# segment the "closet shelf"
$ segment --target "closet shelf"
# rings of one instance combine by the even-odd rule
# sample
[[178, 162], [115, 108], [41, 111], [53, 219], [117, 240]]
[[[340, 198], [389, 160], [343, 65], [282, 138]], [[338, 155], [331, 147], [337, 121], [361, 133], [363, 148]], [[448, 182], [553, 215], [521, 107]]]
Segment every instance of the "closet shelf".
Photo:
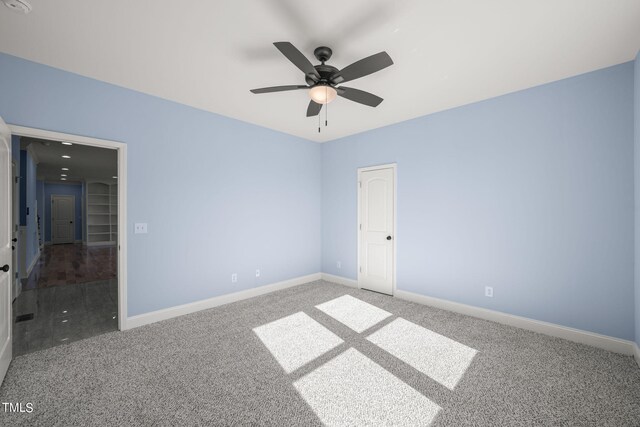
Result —
[[86, 227], [87, 245], [91, 246], [98, 245], [112, 245], [116, 244], [117, 238], [117, 213], [118, 209], [117, 190], [117, 183], [112, 183], [100, 181], [89, 181], [87, 185], [86, 209], [87, 215]]

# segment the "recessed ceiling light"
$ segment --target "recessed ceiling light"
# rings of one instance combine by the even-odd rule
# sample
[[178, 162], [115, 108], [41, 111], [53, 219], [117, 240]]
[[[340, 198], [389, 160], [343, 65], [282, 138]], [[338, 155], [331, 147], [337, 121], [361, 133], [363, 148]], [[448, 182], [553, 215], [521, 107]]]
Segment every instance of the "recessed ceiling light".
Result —
[[64, 141], [60, 143], [64, 144], [62, 145], [66, 145], [70, 146], [73, 145], [73, 144], [69, 142]]
[[114, 176], [111, 178], [116, 179], [117, 179], [117, 176]]
[[64, 171], [69, 171], [69, 168], [67, 168], [63, 167], [63, 168], [60, 169]]
[[61, 174], [61, 177], [67, 177], [67, 175], [65, 174]]
[[61, 157], [66, 159], [70, 159], [71, 157], [68, 155], [62, 155]]
[[22, 14], [28, 14], [32, 10], [32, 6], [25, 0], [3, 0], [3, 3], [12, 11]]
[[63, 177], [60, 179], [64, 181], [67, 179]]

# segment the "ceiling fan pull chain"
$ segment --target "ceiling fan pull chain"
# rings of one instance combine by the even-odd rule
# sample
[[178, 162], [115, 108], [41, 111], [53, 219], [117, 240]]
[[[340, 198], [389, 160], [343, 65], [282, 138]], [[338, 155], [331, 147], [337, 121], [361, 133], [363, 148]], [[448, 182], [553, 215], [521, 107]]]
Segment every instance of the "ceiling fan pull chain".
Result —
[[[328, 124], [328, 108], [329, 102], [327, 102], [325, 106], [326, 106], [325, 111], [325, 128]], [[328, 100], [328, 89], [326, 85], [325, 88], [325, 100]]]
[[318, 133], [322, 132], [321, 131], [320, 118], [320, 114], [318, 114]]

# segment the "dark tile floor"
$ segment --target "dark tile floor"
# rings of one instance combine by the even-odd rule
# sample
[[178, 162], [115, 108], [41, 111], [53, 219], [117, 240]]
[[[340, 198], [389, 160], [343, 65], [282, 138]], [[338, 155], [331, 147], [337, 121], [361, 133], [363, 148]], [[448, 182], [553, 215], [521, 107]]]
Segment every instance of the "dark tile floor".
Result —
[[[21, 293], [13, 304], [13, 354], [16, 356], [86, 338], [106, 332], [117, 330], [117, 251], [115, 246], [105, 247], [88, 247], [81, 244], [46, 245], [38, 262], [27, 279], [23, 280]], [[17, 322], [19, 316], [33, 314], [33, 318]]]
[[[108, 332], [117, 330], [117, 280], [107, 280], [88, 283], [24, 290], [13, 303], [14, 324], [13, 351], [14, 356], [20, 355]], [[17, 316], [33, 313], [33, 319], [16, 322]]]
[[39, 260], [28, 278], [23, 284], [23, 290], [54, 286], [93, 282], [95, 281], [115, 279], [117, 274], [117, 251], [116, 246], [100, 247], [89, 247], [82, 244], [64, 244], [60, 245], [45, 245]]

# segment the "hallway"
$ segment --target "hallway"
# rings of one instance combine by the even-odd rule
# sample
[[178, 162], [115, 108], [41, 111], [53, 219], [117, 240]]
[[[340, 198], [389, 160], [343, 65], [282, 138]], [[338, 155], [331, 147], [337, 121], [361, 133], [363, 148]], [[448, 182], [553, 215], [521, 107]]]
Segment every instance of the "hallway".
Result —
[[115, 279], [117, 275], [117, 251], [116, 246], [91, 247], [78, 243], [77, 244], [45, 245], [39, 260], [27, 280], [23, 279], [23, 291], [33, 289], [46, 287], [90, 282]]
[[117, 313], [118, 309], [117, 282], [117, 251], [115, 246], [103, 247], [88, 247], [81, 244], [46, 245], [38, 262], [28, 278], [23, 280], [23, 290], [13, 304], [13, 355], [16, 356], [75, 341], [118, 329]]
[[[118, 329], [117, 310], [117, 279], [87, 283], [47, 287], [23, 291], [13, 304], [14, 324], [13, 355], [16, 356], [75, 341]], [[29, 319], [20, 321], [22, 315]]]

